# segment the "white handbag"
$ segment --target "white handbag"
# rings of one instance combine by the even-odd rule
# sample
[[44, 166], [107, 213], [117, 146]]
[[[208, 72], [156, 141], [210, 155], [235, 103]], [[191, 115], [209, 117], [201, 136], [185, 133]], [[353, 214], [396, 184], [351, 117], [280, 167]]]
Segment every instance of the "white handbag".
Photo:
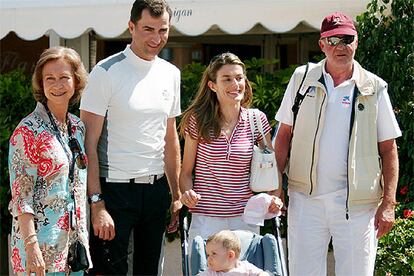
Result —
[[274, 151], [269, 148], [268, 143], [263, 132], [263, 128], [258, 109], [249, 109], [249, 121], [254, 142], [255, 140], [255, 130], [256, 128], [254, 120], [255, 117], [258, 129], [261, 134], [264, 144], [264, 148], [260, 148], [258, 145], [254, 145], [253, 150], [253, 155], [251, 163], [250, 178], [250, 189], [254, 192], [265, 192], [274, 190], [278, 189], [279, 185], [279, 175], [275, 156]]

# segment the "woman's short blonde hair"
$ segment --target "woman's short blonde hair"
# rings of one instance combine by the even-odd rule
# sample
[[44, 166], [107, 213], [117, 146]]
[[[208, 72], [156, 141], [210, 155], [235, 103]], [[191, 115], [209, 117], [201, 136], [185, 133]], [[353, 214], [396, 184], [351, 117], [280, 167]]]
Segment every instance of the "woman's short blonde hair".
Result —
[[36, 101], [41, 103], [46, 104], [47, 99], [44, 93], [43, 84], [43, 68], [48, 62], [57, 60], [62, 59], [66, 61], [71, 65], [73, 74], [75, 78], [75, 90], [74, 94], [70, 100], [69, 105], [72, 105], [78, 103], [81, 97], [83, 91], [86, 85], [87, 79], [87, 73], [79, 55], [76, 51], [70, 48], [59, 46], [53, 47], [44, 50], [37, 62], [32, 78], [32, 83], [33, 95]]
[[220, 244], [227, 250], [231, 250], [235, 252], [236, 259], [240, 257], [241, 248], [241, 244], [240, 240], [234, 232], [227, 230], [223, 230], [221, 231], [216, 233], [211, 236], [207, 239], [206, 243], [212, 242], [216, 242]]

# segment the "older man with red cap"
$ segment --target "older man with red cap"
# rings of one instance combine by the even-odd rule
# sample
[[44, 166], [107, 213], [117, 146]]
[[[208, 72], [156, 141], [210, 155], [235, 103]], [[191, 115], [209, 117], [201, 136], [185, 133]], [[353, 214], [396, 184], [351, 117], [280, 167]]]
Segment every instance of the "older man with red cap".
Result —
[[288, 242], [290, 275], [326, 275], [326, 261], [329, 242], [331, 238], [334, 249], [336, 275], [373, 275], [377, 245], [377, 239], [388, 233], [393, 226], [396, 188], [398, 179], [398, 159], [395, 139], [401, 135], [388, 95], [386, 82], [361, 67], [353, 58], [358, 45], [357, 32], [352, 18], [340, 12], [336, 12], [325, 17], [322, 23], [319, 45], [326, 58], [317, 64], [299, 67], [293, 74], [276, 117], [280, 124], [276, 140], [276, 156], [280, 170], [286, 172], [288, 176], [289, 203], [288, 212]]

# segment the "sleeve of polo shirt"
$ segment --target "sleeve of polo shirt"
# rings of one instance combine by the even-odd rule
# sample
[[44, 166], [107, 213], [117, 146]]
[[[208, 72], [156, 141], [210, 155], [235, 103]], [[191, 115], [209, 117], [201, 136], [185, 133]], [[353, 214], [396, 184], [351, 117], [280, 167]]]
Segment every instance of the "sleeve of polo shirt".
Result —
[[110, 78], [107, 72], [101, 67], [97, 64], [91, 72], [88, 79], [88, 83], [82, 96], [80, 105], [80, 109], [102, 116], [105, 116], [108, 108], [109, 102], [111, 97], [112, 87]]
[[377, 130], [378, 142], [387, 141], [385, 140], [394, 139], [401, 136], [402, 134], [395, 116], [391, 103], [389, 95], [387, 92], [387, 86], [379, 91], [378, 100], [378, 109], [377, 126]]
[[295, 93], [294, 88], [296, 87], [296, 83], [295, 82], [297, 78], [297, 75], [299, 71], [303, 71], [301, 75], [303, 75], [305, 70], [305, 66], [301, 66], [295, 70], [290, 80], [284, 95], [283, 99], [279, 108], [275, 116], [275, 119], [279, 122], [291, 126], [293, 125], [293, 114], [292, 110], [291, 110], [294, 103]]
[[180, 99], [180, 79], [181, 81], [180, 70], [179, 72], [178, 68], [174, 68], [175, 73], [174, 82], [174, 97], [173, 102], [169, 116], [169, 118], [171, 118], [179, 116], [181, 114]]
[[193, 139], [198, 140], [198, 131], [197, 122], [195, 116], [193, 115], [195, 114], [191, 115], [189, 120], [188, 125], [185, 129], [185, 134], [188, 135]]

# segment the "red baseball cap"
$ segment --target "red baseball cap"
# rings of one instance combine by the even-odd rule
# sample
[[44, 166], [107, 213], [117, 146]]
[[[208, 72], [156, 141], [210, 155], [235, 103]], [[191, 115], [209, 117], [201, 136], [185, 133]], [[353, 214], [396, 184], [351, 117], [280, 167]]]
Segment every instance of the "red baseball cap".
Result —
[[356, 35], [357, 33], [354, 23], [353, 19], [343, 13], [339, 12], [334, 13], [329, 15], [325, 17], [322, 23], [321, 28], [321, 38], [323, 38], [338, 35]]

